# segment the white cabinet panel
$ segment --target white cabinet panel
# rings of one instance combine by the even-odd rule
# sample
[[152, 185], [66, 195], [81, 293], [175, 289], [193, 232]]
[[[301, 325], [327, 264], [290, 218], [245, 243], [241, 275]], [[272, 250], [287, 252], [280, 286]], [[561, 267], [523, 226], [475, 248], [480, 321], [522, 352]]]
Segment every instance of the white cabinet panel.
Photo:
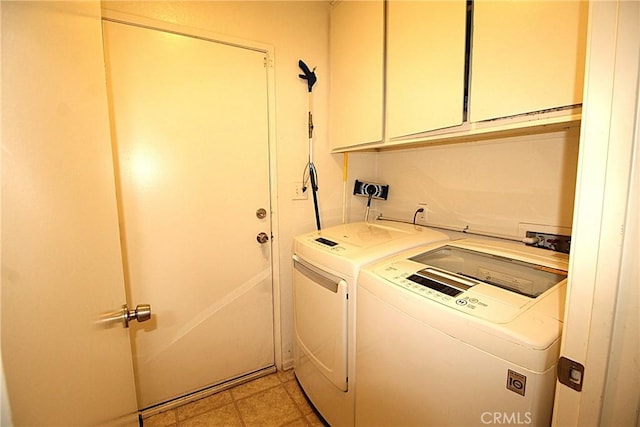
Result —
[[453, 1], [389, 1], [387, 7], [387, 80], [386, 93], [387, 115], [387, 138], [394, 138], [462, 124], [463, 116], [465, 52], [466, 4], [465, 0]]
[[334, 4], [331, 13], [330, 44], [331, 65], [330, 74], [330, 126], [331, 148], [337, 148], [382, 141], [383, 109], [383, 51], [384, 29], [384, 5], [382, 1], [345, 1]]
[[473, 122], [582, 103], [582, 97], [586, 28], [588, 10], [586, 1], [498, 1], [476, 0], [474, 4], [474, 11], [470, 103], [470, 121]]

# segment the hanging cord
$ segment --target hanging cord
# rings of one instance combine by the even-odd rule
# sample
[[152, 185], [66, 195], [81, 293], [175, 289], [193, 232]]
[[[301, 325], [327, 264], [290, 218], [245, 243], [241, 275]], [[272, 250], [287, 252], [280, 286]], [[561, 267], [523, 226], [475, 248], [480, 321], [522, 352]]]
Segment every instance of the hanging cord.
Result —
[[406, 220], [397, 218], [385, 217], [380, 213], [376, 218], [376, 220], [380, 220], [410, 224], [426, 228], [443, 230], [466, 234], [513, 241], [529, 244], [535, 244], [539, 242], [538, 238], [521, 237], [480, 231], [471, 231], [469, 225], [465, 225], [462, 229], [458, 227], [435, 224], [417, 224], [415, 221], [416, 215], [424, 210], [420, 208], [414, 212], [414, 221], [411, 223]]
[[371, 193], [368, 197], [367, 202], [366, 209], [365, 213], [364, 222], [368, 222], [369, 212], [370, 214], [370, 208], [372, 197]]
[[308, 175], [309, 167], [309, 162], [307, 161], [303, 170], [302, 179], [302, 192], [305, 192], [307, 189], [307, 184], [310, 178]]
[[366, 210], [364, 221], [368, 223], [368, 220], [370, 209], [371, 202], [374, 195], [376, 194], [377, 190], [375, 186], [370, 185], [366, 187], [366, 192], [368, 195]]
[[418, 213], [424, 212], [424, 208], [420, 208], [416, 210], [413, 217], [413, 225], [417, 224], [416, 223], [416, 220]]

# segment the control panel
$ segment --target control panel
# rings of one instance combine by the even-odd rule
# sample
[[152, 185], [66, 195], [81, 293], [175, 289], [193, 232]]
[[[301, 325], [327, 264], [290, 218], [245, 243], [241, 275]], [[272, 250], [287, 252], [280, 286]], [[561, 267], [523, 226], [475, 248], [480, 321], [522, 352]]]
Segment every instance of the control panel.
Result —
[[390, 282], [416, 295], [483, 319], [498, 323], [508, 322], [515, 318], [521, 311], [524, 306], [532, 301], [532, 298], [505, 290], [486, 283], [447, 271], [422, 265], [409, 260], [401, 260], [390, 263], [375, 270], [376, 274]]
[[410, 281], [414, 282], [438, 292], [454, 297], [460, 294], [463, 291], [453, 287], [447, 285], [435, 280], [427, 278], [419, 274], [414, 274], [406, 278]]
[[334, 247], [338, 245], [339, 244], [335, 242], [325, 238], [319, 237], [320, 238], [316, 238], [315, 241], [323, 245], [325, 245], [329, 247]]
[[333, 254], [340, 255], [345, 255], [352, 249], [351, 245], [347, 244], [343, 242], [338, 242], [324, 237], [310, 236], [307, 241], [314, 247]]

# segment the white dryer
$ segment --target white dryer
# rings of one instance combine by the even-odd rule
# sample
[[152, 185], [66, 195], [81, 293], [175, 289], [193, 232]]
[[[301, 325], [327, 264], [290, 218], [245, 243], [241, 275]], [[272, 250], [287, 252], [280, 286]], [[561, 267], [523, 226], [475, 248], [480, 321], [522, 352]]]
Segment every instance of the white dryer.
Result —
[[294, 315], [294, 360], [295, 374], [304, 391], [315, 407], [327, 422], [334, 427], [353, 426], [355, 421], [354, 397], [355, 365], [355, 324], [356, 282], [360, 268], [364, 265], [406, 249], [432, 242], [448, 240], [448, 235], [426, 228], [408, 224], [384, 221], [344, 224], [299, 236], [294, 239], [293, 252], [294, 268], [293, 275]]
[[564, 306], [568, 255], [511, 243], [473, 240], [457, 240], [413, 249], [363, 268], [358, 282], [356, 372], [358, 380], [356, 398], [356, 425], [367, 426], [482, 426], [490, 424], [512, 425], [521, 424], [544, 426], [550, 425], [556, 380], [555, 369], [558, 358]]

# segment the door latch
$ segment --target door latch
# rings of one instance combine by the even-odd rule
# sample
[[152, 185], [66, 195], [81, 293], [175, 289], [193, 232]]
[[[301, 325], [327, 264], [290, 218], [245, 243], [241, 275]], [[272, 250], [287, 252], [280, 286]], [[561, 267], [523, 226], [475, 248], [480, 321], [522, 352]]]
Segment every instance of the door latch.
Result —
[[581, 364], [565, 357], [561, 357], [558, 362], [557, 367], [557, 375], [559, 382], [579, 392], [581, 391], [583, 383], [585, 367]]
[[135, 309], [129, 310], [127, 304], [122, 305], [122, 317], [125, 329], [129, 327], [129, 322], [135, 319], [139, 322], [143, 322], [149, 320], [151, 317], [151, 306], [148, 304], [143, 304], [137, 305]]

